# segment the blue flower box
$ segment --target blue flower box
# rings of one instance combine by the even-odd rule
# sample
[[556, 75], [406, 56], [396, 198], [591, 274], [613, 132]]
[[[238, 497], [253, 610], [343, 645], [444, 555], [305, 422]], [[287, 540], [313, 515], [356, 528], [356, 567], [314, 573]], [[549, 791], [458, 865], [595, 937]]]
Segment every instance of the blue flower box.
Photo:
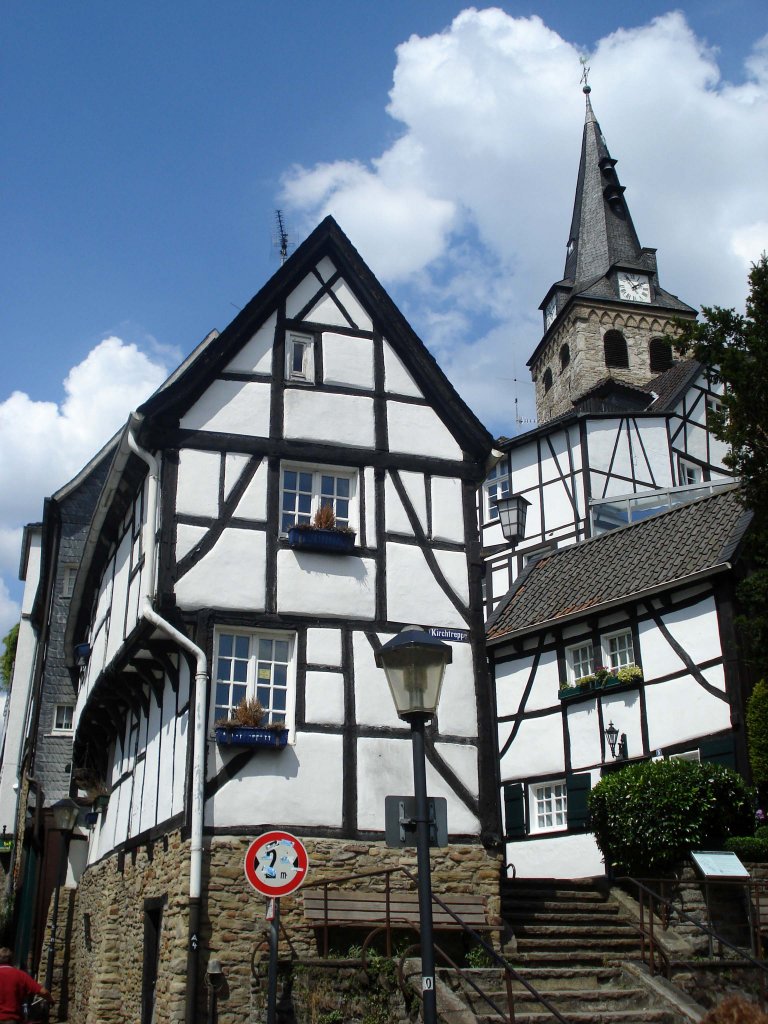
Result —
[[288, 739], [288, 729], [278, 730], [250, 727], [242, 727], [234, 729], [218, 727], [215, 731], [216, 743], [222, 746], [245, 747], [263, 747], [281, 749], [286, 746]]
[[348, 554], [353, 550], [355, 541], [355, 533], [350, 531], [343, 531], [335, 529], [324, 529], [312, 527], [291, 527], [288, 532], [288, 544], [292, 548], [318, 552], [343, 553]]

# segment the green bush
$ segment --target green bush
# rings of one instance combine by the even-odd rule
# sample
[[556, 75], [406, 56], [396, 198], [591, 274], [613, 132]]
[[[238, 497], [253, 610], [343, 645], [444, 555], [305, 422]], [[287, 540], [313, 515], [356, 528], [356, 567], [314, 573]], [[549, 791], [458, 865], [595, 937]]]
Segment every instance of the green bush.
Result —
[[742, 835], [753, 830], [754, 824], [752, 791], [738, 774], [722, 765], [676, 760], [650, 761], [630, 766], [604, 777], [589, 795], [590, 827], [607, 864], [622, 872], [644, 875], [665, 870], [697, 848], [722, 848], [728, 835]]
[[768, 839], [749, 836], [738, 836], [727, 839], [725, 843], [725, 849], [735, 853], [742, 861], [763, 862], [768, 861]]
[[746, 714], [747, 737], [749, 758], [753, 779], [759, 789], [765, 790], [768, 783], [768, 683], [764, 680], [760, 680], [755, 686], [747, 701]]

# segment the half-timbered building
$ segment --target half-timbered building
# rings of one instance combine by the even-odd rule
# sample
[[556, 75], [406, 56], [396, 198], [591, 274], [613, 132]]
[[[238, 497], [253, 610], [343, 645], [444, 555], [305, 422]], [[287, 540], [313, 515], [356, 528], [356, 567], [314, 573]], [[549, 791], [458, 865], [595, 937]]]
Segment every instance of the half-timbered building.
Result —
[[[722, 385], [713, 382], [693, 359], [676, 360], [669, 340], [679, 321], [695, 318], [695, 311], [660, 285], [656, 250], [641, 246], [609, 151], [593, 111], [587, 86], [585, 120], [580, 161], [563, 277], [550, 287], [542, 303], [543, 335], [528, 363], [536, 388], [537, 427], [496, 443], [498, 459], [483, 487], [478, 506], [485, 563], [485, 595], [487, 612], [497, 605], [528, 561], [550, 551], [640, 519], [687, 500], [691, 500], [732, 479], [722, 463], [726, 447], [711, 435], [711, 414], [720, 408]], [[525, 536], [512, 551], [500, 531], [496, 498], [520, 494], [529, 504]]]
[[[0, 861], [7, 874], [6, 887], [15, 925], [15, 956], [24, 968], [39, 963], [50, 899], [56, 884], [61, 836], [53, 830], [50, 806], [70, 793], [75, 691], [64, 653], [65, 628], [74, 581], [90, 522], [115, 446], [114, 437], [76, 476], [44, 501], [42, 521], [24, 528], [19, 576], [24, 582], [19, 638], [7, 709], [6, 726], [0, 758], [0, 823], [2, 830]], [[84, 836], [69, 846], [74, 863], [84, 863]]]
[[[696, 312], [660, 285], [655, 249], [642, 248], [586, 87], [586, 114], [576, 193], [563, 277], [550, 288], [542, 304], [543, 335], [529, 362], [536, 389], [538, 425], [524, 434], [496, 441], [497, 460], [481, 491], [478, 510], [485, 563], [485, 600], [498, 721], [498, 751], [508, 862], [518, 875], [590, 876], [604, 871], [598, 849], [585, 828], [587, 794], [603, 772], [634, 758], [657, 756], [726, 757], [747, 771], [739, 723], [745, 693], [735, 655], [731, 608], [732, 558], [746, 521], [724, 459], [727, 448], [712, 435], [712, 414], [721, 408], [721, 390], [693, 359], [675, 360], [669, 336]], [[503, 535], [496, 501], [514, 495], [526, 500], [525, 536], [510, 544]], [[612, 737], [618, 760], [608, 750], [606, 736]]]
[[604, 867], [593, 836], [587, 832], [587, 794], [605, 772], [633, 761], [656, 756], [718, 761], [748, 772], [742, 716], [745, 684], [737, 654], [733, 620], [733, 593], [742, 541], [750, 519], [737, 486], [544, 556], [524, 569], [488, 622], [488, 641], [496, 687], [500, 773], [505, 813], [506, 861], [520, 877], [569, 877], [602, 875]]
[[[384, 797], [412, 791], [410, 733], [397, 716], [375, 656], [381, 645], [409, 623], [435, 628], [454, 645], [438, 713], [427, 739], [429, 792], [447, 798], [452, 854], [445, 867], [454, 888], [495, 890], [499, 835], [493, 725], [484, 636], [475, 495], [486, 473], [492, 438], [469, 411], [334, 221], [328, 217], [221, 334], [213, 332], [126, 425], [94, 516], [74, 588], [66, 641], [72, 667], [81, 664], [75, 713], [74, 776], [82, 796], [108, 795], [107, 808], [92, 815], [87, 869], [79, 883], [77, 915], [86, 935], [77, 958], [76, 1014], [81, 1021], [150, 1020], [155, 997], [161, 1019], [177, 1018], [184, 1001], [191, 1021], [209, 952], [226, 964], [232, 1011], [244, 1015], [250, 1003], [252, 936], [257, 913], [241, 871], [247, 839], [278, 826], [305, 838], [311, 860], [330, 874], [383, 867]], [[214, 725], [229, 716], [243, 698], [257, 698], [266, 710], [266, 725], [287, 727], [287, 743], [254, 750], [216, 743]], [[331, 549], [307, 529], [318, 509], [330, 507], [336, 516]], [[186, 956], [187, 983], [178, 985], [177, 971]]]

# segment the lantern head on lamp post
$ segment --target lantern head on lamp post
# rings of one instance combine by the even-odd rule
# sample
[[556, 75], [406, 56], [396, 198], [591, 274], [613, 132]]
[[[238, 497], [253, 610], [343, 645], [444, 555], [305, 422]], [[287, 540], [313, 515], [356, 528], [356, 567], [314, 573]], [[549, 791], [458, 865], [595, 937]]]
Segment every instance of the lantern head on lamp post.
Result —
[[446, 666], [452, 662], [452, 647], [416, 626], [407, 626], [376, 653], [375, 659], [378, 667], [383, 668], [389, 685], [398, 716], [406, 721], [418, 716], [426, 720], [433, 717], [438, 705]]
[[64, 798], [55, 802], [51, 807], [54, 829], [66, 834], [71, 833], [75, 827], [80, 809], [78, 804], [70, 798]]
[[531, 503], [521, 495], [511, 495], [507, 497], [499, 497], [494, 500], [497, 508], [502, 532], [505, 538], [513, 547], [525, 537], [525, 526], [527, 510]]

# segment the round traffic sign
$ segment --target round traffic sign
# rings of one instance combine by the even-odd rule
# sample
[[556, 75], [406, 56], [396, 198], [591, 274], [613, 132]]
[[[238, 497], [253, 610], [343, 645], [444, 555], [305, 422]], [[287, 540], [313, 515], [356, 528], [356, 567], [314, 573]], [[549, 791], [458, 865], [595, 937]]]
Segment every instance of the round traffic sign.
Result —
[[246, 879], [258, 892], [269, 897], [279, 897], [287, 895], [298, 889], [305, 879], [308, 868], [308, 856], [305, 848], [299, 839], [289, 833], [281, 831], [271, 831], [260, 836], [250, 844], [245, 856], [244, 867]]

